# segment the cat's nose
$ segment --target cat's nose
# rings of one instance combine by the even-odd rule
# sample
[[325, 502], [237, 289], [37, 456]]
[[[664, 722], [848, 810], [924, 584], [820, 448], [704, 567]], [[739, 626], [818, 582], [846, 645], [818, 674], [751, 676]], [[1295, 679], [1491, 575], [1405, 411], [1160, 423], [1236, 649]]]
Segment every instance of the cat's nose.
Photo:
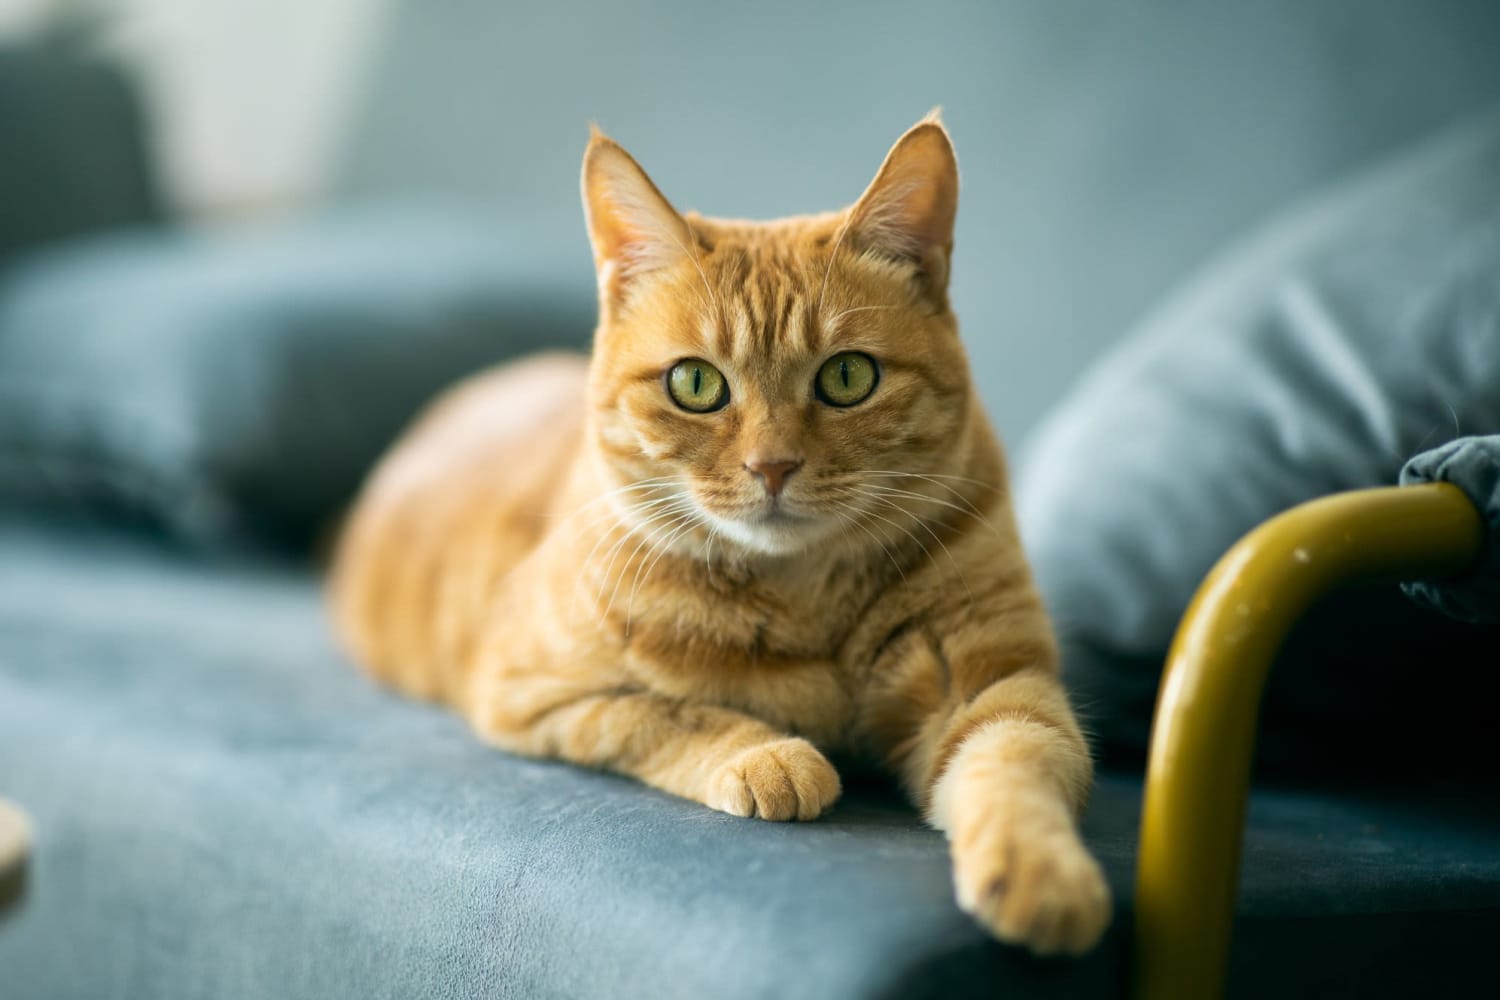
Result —
[[779, 496], [783, 489], [786, 479], [802, 465], [801, 459], [764, 459], [752, 457], [744, 463], [746, 469], [754, 476], [761, 479], [770, 496]]

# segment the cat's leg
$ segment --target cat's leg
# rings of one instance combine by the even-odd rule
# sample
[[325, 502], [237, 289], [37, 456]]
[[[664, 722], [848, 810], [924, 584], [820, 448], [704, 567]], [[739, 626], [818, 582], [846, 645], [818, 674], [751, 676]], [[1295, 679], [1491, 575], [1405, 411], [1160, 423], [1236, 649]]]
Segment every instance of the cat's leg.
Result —
[[1111, 916], [1110, 895], [1101, 870], [1079, 837], [1075, 820], [1087, 796], [1092, 770], [1087, 748], [1047, 652], [1038, 651], [1039, 665], [1027, 665], [1015, 650], [986, 652], [986, 643], [961, 628], [941, 633], [919, 627], [904, 634], [880, 659], [865, 726], [934, 825], [949, 835], [957, 902], [1003, 941], [1024, 945], [1039, 954], [1082, 953], [1097, 943]]
[[808, 741], [790, 736], [744, 714], [720, 707], [677, 700], [632, 687], [600, 689], [543, 675], [506, 672], [475, 685], [466, 714], [477, 732], [492, 744], [519, 754], [556, 758], [630, 775], [649, 785], [733, 815], [774, 820], [811, 820], [832, 805], [840, 795], [840, 777], [825, 757]]
[[1075, 819], [1086, 798], [1091, 769], [1086, 746], [1055, 676], [1028, 670], [999, 681], [933, 728], [932, 772], [927, 783], [929, 820], [949, 834], [958, 902], [1004, 940], [1024, 944], [1040, 954], [1080, 953], [1095, 945], [1110, 919], [1110, 896], [1100, 868], [1079, 839]]

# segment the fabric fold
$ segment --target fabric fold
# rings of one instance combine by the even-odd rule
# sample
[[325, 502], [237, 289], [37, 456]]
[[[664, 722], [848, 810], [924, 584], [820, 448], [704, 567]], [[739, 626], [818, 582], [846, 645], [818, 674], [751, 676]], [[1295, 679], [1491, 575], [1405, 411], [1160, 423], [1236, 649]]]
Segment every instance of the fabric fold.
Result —
[[1464, 491], [1479, 509], [1487, 530], [1485, 548], [1478, 562], [1469, 571], [1454, 579], [1430, 582], [1409, 582], [1402, 585], [1403, 591], [1415, 601], [1463, 621], [1488, 624], [1500, 624], [1500, 434], [1460, 438], [1415, 456], [1402, 469], [1400, 479], [1402, 485], [1449, 481]]

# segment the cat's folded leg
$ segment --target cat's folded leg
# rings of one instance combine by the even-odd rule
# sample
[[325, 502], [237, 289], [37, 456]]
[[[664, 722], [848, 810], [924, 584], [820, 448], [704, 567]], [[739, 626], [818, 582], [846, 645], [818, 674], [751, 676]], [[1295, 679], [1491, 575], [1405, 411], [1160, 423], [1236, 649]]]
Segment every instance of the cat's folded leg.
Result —
[[717, 706], [675, 700], [633, 687], [598, 690], [566, 689], [550, 679], [511, 677], [491, 692], [474, 697], [467, 714], [479, 735], [503, 749], [534, 756], [553, 757], [627, 774], [657, 788], [731, 814], [773, 820], [811, 820], [837, 801], [841, 788], [839, 776], [827, 759], [808, 741], [782, 733], [742, 713]]
[[1003, 940], [1024, 945], [1039, 954], [1081, 954], [1098, 942], [1111, 917], [1110, 895], [1100, 867], [1081, 842], [1074, 820], [1087, 794], [1091, 769], [1086, 747], [1056, 677], [1041, 670], [1026, 670], [1001, 679], [952, 713], [941, 727], [935, 727], [934, 772], [929, 784], [928, 815], [932, 823], [949, 834], [958, 903]]

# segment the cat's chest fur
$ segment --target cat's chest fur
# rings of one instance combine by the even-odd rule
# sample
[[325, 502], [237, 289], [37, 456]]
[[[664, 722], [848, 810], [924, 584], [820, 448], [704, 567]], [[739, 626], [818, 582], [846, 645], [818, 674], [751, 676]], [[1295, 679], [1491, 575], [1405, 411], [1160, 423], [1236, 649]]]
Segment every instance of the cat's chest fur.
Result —
[[637, 608], [625, 631], [628, 669], [637, 680], [668, 696], [706, 700], [735, 708], [830, 747], [848, 743], [857, 712], [857, 694], [862, 680], [859, 665], [848, 656], [847, 644], [869, 607], [888, 586], [884, 577], [858, 565], [789, 566], [771, 572], [685, 563], [652, 588], [648, 605]]

